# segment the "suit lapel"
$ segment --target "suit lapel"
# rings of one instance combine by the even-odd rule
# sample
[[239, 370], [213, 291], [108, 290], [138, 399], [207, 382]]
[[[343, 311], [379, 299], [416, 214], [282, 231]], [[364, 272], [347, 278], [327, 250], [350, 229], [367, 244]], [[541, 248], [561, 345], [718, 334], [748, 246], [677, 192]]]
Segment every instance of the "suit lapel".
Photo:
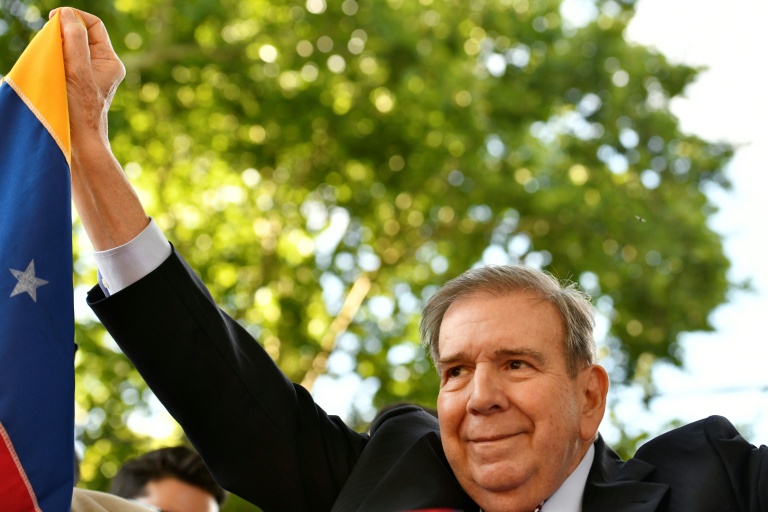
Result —
[[663, 499], [669, 489], [669, 485], [643, 481], [655, 470], [654, 466], [636, 459], [631, 459], [625, 462], [612, 450], [605, 443], [600, 435], [595, 444], [595, 458], [585, 488], [583, 503], [583, 510], [587, 511], [600, 510], [609, 510], [617, 512], [649, 512], [658, 510]]
[[333, 507], [332, 512], [385, 512], [415, 510], [425, 508], [446, 508], [467, 511], [475, 511], [479, 509], [464, 492], [450, 469], [444, 454], [438, 433], [439, 428], [436, 419], [419, 408], [411, 406], [403, 406], [387, 413], [371, 428], [371, 437], [343, 487]]
[[358, 512], [390, 512], [394, 510], [412, 510], [438, 508], [466, 511], [475, 511], [480, 510], [466, 494], [460, 486], [444, 459], [439, 437], [434, 434], [428, 434], [420, 439], [386, 472], [367, 498], [358, 508]]

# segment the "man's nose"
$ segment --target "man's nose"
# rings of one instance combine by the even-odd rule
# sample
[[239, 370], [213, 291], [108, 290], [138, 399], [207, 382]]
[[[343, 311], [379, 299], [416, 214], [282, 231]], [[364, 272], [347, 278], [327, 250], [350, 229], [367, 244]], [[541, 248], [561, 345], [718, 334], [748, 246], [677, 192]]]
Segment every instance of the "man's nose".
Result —
[[509, 404], [503, 379], [499, 372], [488, 366], [481, 364], [475, 368], [473, 376], [470, 396], [467, 404], [468, 412], [478, 414], [486, 414], [506, 409]]

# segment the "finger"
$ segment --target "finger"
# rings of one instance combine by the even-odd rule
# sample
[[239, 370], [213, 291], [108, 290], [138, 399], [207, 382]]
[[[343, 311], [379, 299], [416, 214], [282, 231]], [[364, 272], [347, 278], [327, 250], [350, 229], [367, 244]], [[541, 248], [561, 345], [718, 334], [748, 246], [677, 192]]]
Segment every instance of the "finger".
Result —
[[74, 12], [80, 17], [88, 31], [88, 38], [90, 45], [100, 49], [108, 49], [112, 52], [113, 50], [107, 30], [100, 18], [84, 11], [73, 9]]
[[49, 19], [55, 16], [56, 12], [61, 11], [62, 17], [62, 23], [70, 23], [72, 19], [64, 14], [68, 11], [72, 12], [87, 29], [88, 36], [88, 40], [91, 45], [98, 46], [104, 44], [111, 50], [113, 49], [106, 28], [100, 19], [94, 15], [84, 11], [68, 7], [56, 8], [49, 12]]
[[90, 61], [89, 40], [87, 30], [75, 15], [74, 11], [70, 8], [62, 8], [60, 15], [60, 20], [63, 43], [64, 56], [68, 65], [85, 66], [90, 67]]
[[[85, 22], [82, 18], [77, 10], [66, 7], [63, 8], [55, 8], [49, 12], [49, 20], [53, 19], [54, 16], [59, 12], [63, 13], [66, 11], [70, 11], [74, 12], [76, 16], [85, 27]], [[68, 13], [67, 15], [68, 19], [69, 17]]]
[[[88, 36], [87, 30], [77, 18], [74, 12], [68, 8], [63, 8], [60, 14], [60, 20], [63, 43], [63, 53], [68, 93], [68, 101], [70, 105], [70, 119], [74, 129], [77, 124], [75, 113], [87, 112], [93, 114], [93, 119], [98, 119], [98, 113], [100, 109], [98, 105], [98, 87], [95, 82], [92, 70]], [[89, 125], [95, 125], [95, 121], [90, 121]]]
[[70, 11], [74, 13], [76, 17], [80, 19], [81, 23], [88, 28], [94, 25], [101, 23], [101, 20], [97, 17], [91, 14], [84, 11], [69, 7], [59, 7], [51, 10], [48, 15], [49, 19], [52, 19], [56, 13], [61, 11], [62, 15], [64, 14], [64, 11]]
[[57, 12], [63, 11], [64, 7], [58, 7], [56, 8], [55, 8], [50, 11], [48, 16], [49, 20], [53, 18]]

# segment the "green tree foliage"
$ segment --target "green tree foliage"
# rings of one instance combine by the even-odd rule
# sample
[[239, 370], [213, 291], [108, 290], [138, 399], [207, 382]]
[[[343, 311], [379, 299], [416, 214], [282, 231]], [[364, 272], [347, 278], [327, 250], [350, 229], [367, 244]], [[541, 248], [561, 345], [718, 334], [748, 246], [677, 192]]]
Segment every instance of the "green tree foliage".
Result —
[[[207, 283], [221, 306], [251, 330], [291, 379], [310, 385], [334, 353], [377, 390], [376, 405], [408, 399], [433, 406], [438, 382], [418, 342], [417, 321], [425, 298], [447, 279], [482, 261], [528, 262], [575, 281], [592, 294], [608, 326], [601, 355], [615, 383], [641, 383], [652, 397], [651, 365], [659, 359], [681, 364], [678, 336], [685, 331], [711, 330], [707, 315], [725, 299], [727, 262], [719, 237], [705, 223], [715, 209], [702, 191], [709, 185], [728, 187], [723, 168], [733, 150], [683, 133], [667, 106], [696, 76], [697, 70], [669, 63], [662, 54], [624, 40], [624, 30], [633, 13], [632, 1], [597, 1], [591, 22], [576, 26], [562, 15], [559, 0], [362, 0], [288, 2], [283, 0], [116, 0], [110, 3], [71, 2], [103, 18], [128, 71], [110, 116], [113, 148], [150, 212]], [[97, 324], [85, 318], [78, 326], [78, 403], [88, 416], [81, 440], [104, 461], [138, 448], [123, 420], [137, 407], [146, 407], [144, 386]], [[7, 70], [41, 23], [36, 13], [54, 6], [47, 1], [0, 0], [0, 69]], [[84, 249], [77, 253], [76, 284], [93, 283], [95, 274]], [[111, 470], [102, 466], [86, 475], [90, 486], [101, 487]]]

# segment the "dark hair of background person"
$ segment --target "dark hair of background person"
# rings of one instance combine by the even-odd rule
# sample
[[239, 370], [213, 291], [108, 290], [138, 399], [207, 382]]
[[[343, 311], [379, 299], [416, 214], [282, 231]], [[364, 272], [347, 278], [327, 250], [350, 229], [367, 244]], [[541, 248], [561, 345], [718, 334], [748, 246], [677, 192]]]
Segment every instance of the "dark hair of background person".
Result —
[[174, 478], [185, 483], [199, 488], [211, 494], [220, 506], [226, 498], [226, 493], [214, 480], [202, 459], [195, 451], [183, 446], [157, 449], [125, 462], [112, 480], [110, 486], [110, 493], [129, 499], [133, 499], [146, 495], [145, 487], [149, 482], [161, 480], [167, 478]]

